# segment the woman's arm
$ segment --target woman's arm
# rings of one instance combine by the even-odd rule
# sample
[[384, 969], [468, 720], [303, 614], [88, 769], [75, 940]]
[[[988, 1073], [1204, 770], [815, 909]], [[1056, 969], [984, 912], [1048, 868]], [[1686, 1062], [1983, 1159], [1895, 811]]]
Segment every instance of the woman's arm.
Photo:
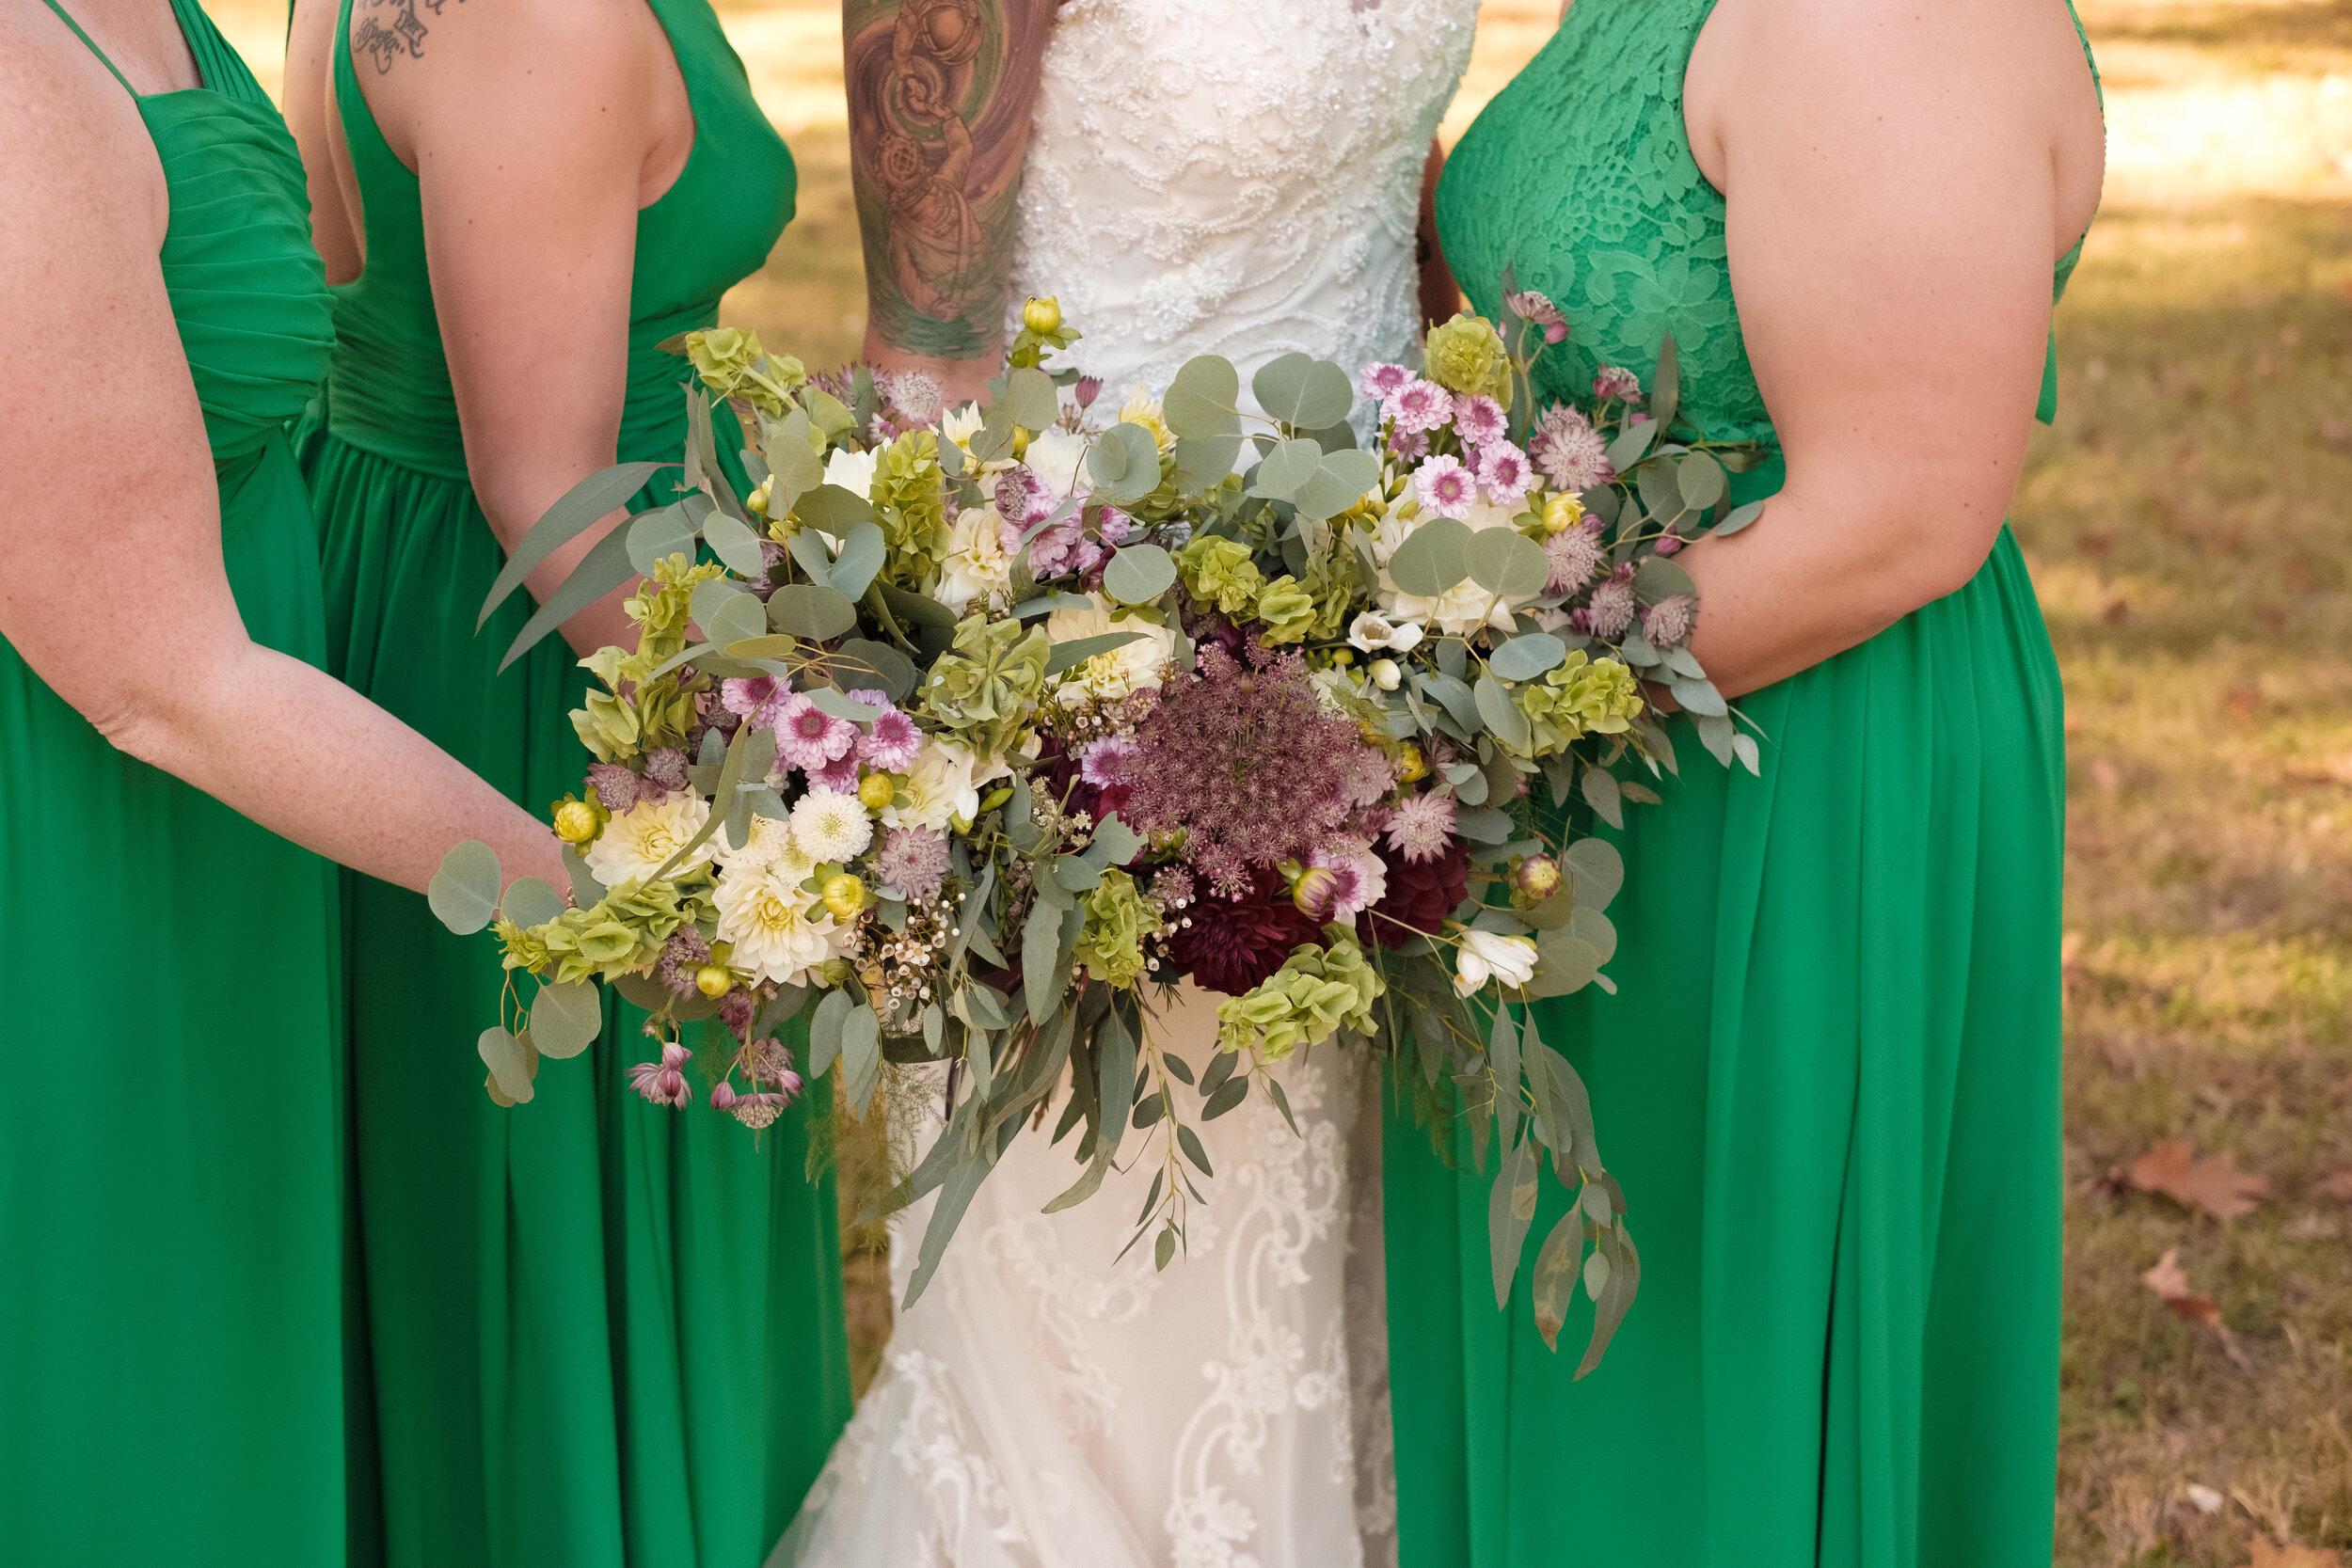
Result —
[[869, 311], [863, 355], [880, 366], [924, 369], [942, 381], [953, 400], [976, 398], [1000, 365], [1011, 260], [1018, 224], [1017, 196], [1056, 0], [844, 0], [843, 25], [852, 175], [865, 246]]
[[[642, 0], [502, 0], [416, 15], [427, 34], [413, 54], [362, 36], [371, 20], [360, 14], [350, 36], [362, 89], [389, 146], [420, 176], [427, 264], [475, 490], [494, 532], [510, 551], [548, 506], [581, 479], [613, 464], [628, 384], [629, 318], [638, 212], [669, 186], [691, 151], [694, 122], [664, 35]], [[634, 637], [621, 607], [627, 585], [564, 623], [564, 636], [582, 653]], [[623, 515], [618, 512], [536, 567], [525, 582], [543, 603]]]
[[1692, 58], [1684, 103], [1695, 157], [1726, 197], [1729, 270], [1750, 357], [1787, 455], [1787, 484], [1752, 529], [1683, 554], [1704, 603], [1693, 651], [1726, 695], [1748, 691], [1820, 663], [1969, 581], [1992, 549], [2022, 466], [2048, 338], [2052, 264], [2088, 221], [2096, 196], [2101, 136], [2087, 68], [2058, 0], [1997, 0], [1892, 10], [1866, 0], [1723, 0]]
[[35, 476], [0, 513], [0, 633], [37, 673], [120, 749], [183, 779], [287, 838], [382, 879], [421, 890], [453, 843], [474, 837], [497, 849], [509, 879], [529, 873], [565, 886], [557, 843], [544, 827], [428, 742], [318, 670], [249, 641], [224, 572], [216, 490], [204, 427], [157, 261], [169, 204], [160, 166], [130, 100], [94, 63], [0, 27], [0, 279], [10, 304], [0, 315], [0, 471]]
[[1418, 294], [1423, 324], [1440, 324], [1449, 320], [1462, 309], [1462, 293], [1443, 253], [1435, 210], [1436, 196], [1446, 158], [1442, 145], [1433, 137], [1424, 164], [1421, 184], [1417, 233]]

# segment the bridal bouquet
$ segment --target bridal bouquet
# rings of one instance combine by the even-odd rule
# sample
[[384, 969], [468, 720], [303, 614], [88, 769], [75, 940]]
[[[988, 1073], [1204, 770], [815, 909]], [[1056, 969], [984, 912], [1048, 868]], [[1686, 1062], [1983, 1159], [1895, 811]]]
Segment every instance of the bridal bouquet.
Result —
[[[1195, 1085], [1212, 1119], [1259, 1092], [1290, 1117], [1271, 1062], [1332, 1040], [1408, 1058], [1426, 1092], [1450, 1078], [1483, 1162], [1490, 1137], [1504, 1150], [1493, 1220], [1498, 1295], [1517, 1271], [1545, 1157], [1581, 1196], [1537, 1256], [1538, 1318], [1552, 1338], [1578, 1281], [1598, 1304], [1590, 1365], [1633, 1297], [1640, 1269], [1580, 1078], [1518, 1004], [1608, 982], [1617, 850], [1559, 827], [1571, 800], [1608, 822], [1658, 796], [1621, 770], [1674, 765], [1640, 681], [1667, 683], [1719, 757], [1756, 758], [1685, 644], [1697, 605], [1674, 550], [1754, 515], [1727, 507], [1724, 469], [1743, 454], [1675, 436], [1672, 344], [1651, 388], [1605, 371], [1591, 412], [1534, 406], [1528, 366], [1564, 333], [1548, 300], [1515, 293], [1502, 326], [1463, 315], [1431, 332], [1423, 367], [1342, 368], [1289, 354], [1242, 383], [1230, 361], [1195, 358], [1156, 401], [1140, 388], [1113, 412], [1096, 383], [1046, 364], [1076, 340], [1052, 300], [1033, 300], [986, 406], [948, 407], [929, 377], [857, 370], [821, 377], [739, 331], [693, 333], [679, 343], [696, 372], [679, 498], [611, 533], [526, 627], [507, 657], [633, 577], [637, 643], [583, 659], [597, 685], [573, 721], [591, 760], [583, 790], [552, 809], [573, 877], [569, 898], [529, 879], [504, 892], [486, 847], [453, 850], [432, 892], [453, 929], [495, 929], [509, 971], [538, 982], [481, 1041], [495, 1099], [526, 1101], [540, 1058], [581, 1052], [600, 1026], [599, 980], [646, 1010], [660, 1054], [631, 1070], [647, 1100], [683, 1108], [698, 1094], [755, 1131], [836, 1065], [851, 1112], [866, 1115], [888, 1061], [952, 1061], [948, 1126], [891, 1202], [939, 1193], [908, 1295], [921, 1292], [982, 1179], [1068, 1079], [1054, 1139], [1076, 1131], [1077, 1179], [1054, 1209], [1090, 1196], [1134, 1129], [1159, 1167], [1135, 1235], [1170, 1260], [1210, 1161], [1170, 1087]], [[485, 604], [646, 483], [655, 466], [635, 463], [583, 481], [526, 537]], [[1223, 995], [1213, 1058], [1187, 1062], [1162, 1040], [1154, 1011], [1182, 979]], [[716, 399], [744, 430], [741, 495], [718, 459]], [[691, 1053], [678, 1026], [704, 1018], [723, 1025], [724, 1052]], [[794, 1019], [808, 1024], [805, 1063], [780, 1042]]]

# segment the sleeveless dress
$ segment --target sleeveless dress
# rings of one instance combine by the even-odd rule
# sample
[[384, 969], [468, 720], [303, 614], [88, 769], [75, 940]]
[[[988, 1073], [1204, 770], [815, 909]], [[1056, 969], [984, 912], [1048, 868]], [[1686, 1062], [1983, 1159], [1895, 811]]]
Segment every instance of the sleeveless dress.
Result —
[[[1157, 1165], [1138, 1160], [1072, 1211], [1040, 1212], [1078, 1177], [1070, 1143], [1025, 1135], [981, 1186], [925, 1295], [898, 1321], [879, 1377], [771, 1564], [815, 1568], [1341, 1568], [1395, 1560], [1379, 1249], [1377, 1085], [1359, 1059], [1318, 1049], [1279, 1069], [1300, 1133], [1256, 1094], [1230, 1115], [1201, 1123], [1198, 1096], [1177, 1090], [1216, 1170], [1192, 1218], [1188, 1253], [1157, 1271], [1148, 1243], [1120, 1256]], [[1404, 356], [1419, 333], [1414, 242], [1422, 162], [1470, 53], [1476, 0], [1073, 0], [1057, 13], [1024, 173], [1012, 295], [1057, 293], [1082, 338], [1070, 360], [1104, 380], [1112, 408], [1136, 381], [1161, 389], [1192, 354], [1225, 353], [1244, 373], [1292, 349], [1353, 364]], [[1191, 989], [1158, 1027], [1198, 1071], [1211, 1060], [1215, 998]], [[902, 1295], [932, 1205], [928, 1197], [895, 1227], [892, 1275]]]
[[[335, 868], [181, 782], [118, 751], [0, 641], [0, 895], [19, 914], [9, 945], [6, 1050], [16, 1083], [0, 1102], [0, 1561], [109, 1568], [308, 1568], [344, 1557], [344, 1453]], [[165, 173], [171, 209], [160, 261], [214, 454], [227, 577], [254, 641], [318, 665], [326, 653], [313, 538], [300, 478], [282, 433], [324, 374], [332, 329], [299, 159], [276, 109], [193, 0], [174, 0], [203, 86], [136, 99]], [[72, 1078], [42, 1085], [37, 1063], [63, 1054]]]
[[[1386, 1146], [1391, 1307], [1396, 1430], [1406, 1568], [1532, 1568], [1540, 1564], [2019, 1568], [2049, 1562], [2057, 1428], [2060, 1193], [2058, 938], [2064, 766], [2060, 677], [2017, 544], [2006, 528], [1974, 580], [1849, 651], [1741, 700], [1764, 732], [1762, 777], [1718, 767], [1681, 727], [1664, 805], [1628, 813], [1614, 997], [1589, 992], [1539, 1006], [1543, 1031], [1583, 1072], [1644, 1260], [1640, 1296], [1597, 1370], [1574, 1381], [1592, 1309], [1580, 1298], [1552, 1354], [1533, 1327], [1528, 1265], [1499, 1314], [1488, 1264], [1490, 1175], [1433, 1157], [1427, 1133], [1391, 1120]], [[1651, 372], [1661, 329], [1679, 345], [1685, 413], [1710, 436], [1773, 438], [1745, 353], [1725, 262], [1724, 204], [1692, 163], [1682, 124], [1682, 76], [1711, 0], [1577, 0], [1556, 36], [1465, 135], [1438, 192], [1440, 232], [1458, 278], [1491, 315], [1505, 265], [1563, 306], [1574, 333], [1538, 391], [1558, 399], [1587, 391], [1598, 362]], [[1733, 483], [1738, 502], [1772, 494], [1783, 481], [1779, 458]], [[1566, 1200], [1548, 1180], [1532, 1235], [1546, 1236]]]
[[[545, 1064], [532, 1102], [503, 1110], [486, 1099], [476, 1037], [496, 1019], [503, 974], [485, 939], [452, 937], [413, 893], [353, 877], [346, 879], [358, 1200], [387, 1562], [399, 1566], [562, 1563], [573, 1568], [753, 1564], [791, 1514], [850, 1407], [834, 1184], [805, 1176], [816, 1096], [759, 1137], [702, 1103], [682, 1112], [647, 1104], [627, 1090], [624, 1069], [649, 1052], [640, 1014], [614, 1003], [603, 1036], [581, 1059]], [[533, 607], [518, 594], [476, 635], [474, 619], [504, 556], [474, 497], [426, 268], [419, 182], [384, 142], [353, 71], [345, 0], [331, 69], [367, 228], [363, 275], [333, 292], [338, 340], [323, 407], [300, 436], [324, 559], [335, 673], [533, 812], [580, 786], [588, 759], [568, 721], [587, 680], [559, 635], [500, 675], [497, 663]], [[654, 0], [685, 81], [698, 132], [683, 173], [639, 218], [631, 303], [629, 382], [617, 458], [677, 462], [683, 450], [685, 362], [656, 346], [675, 333], [714, 324], [723, 292], [761, 264], [792, 212], [795, 170], [705, 0]]]

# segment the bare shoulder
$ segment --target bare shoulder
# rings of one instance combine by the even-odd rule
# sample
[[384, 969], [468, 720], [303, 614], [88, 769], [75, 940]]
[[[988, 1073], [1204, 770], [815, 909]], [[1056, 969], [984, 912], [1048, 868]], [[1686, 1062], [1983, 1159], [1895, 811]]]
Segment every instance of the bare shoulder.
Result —
[[130, 94], [40, 0], [0, 0], [0, 188], [10, 192], [3, 229], [39, 236], [47, 245], [131, 227], [159, 245], [168, 219], [168, 198], [154, 149]]
[[412, 83], [435, 80], [451, 88], [482, 83], [485, 76], [517, 79], [552, 73], [564, 76], [627, 65], [642, 46], [641, 23], [652, 21], [644, 0], [353, 0], [350, 37], [354, 66], [373, 103], [376, 81]]

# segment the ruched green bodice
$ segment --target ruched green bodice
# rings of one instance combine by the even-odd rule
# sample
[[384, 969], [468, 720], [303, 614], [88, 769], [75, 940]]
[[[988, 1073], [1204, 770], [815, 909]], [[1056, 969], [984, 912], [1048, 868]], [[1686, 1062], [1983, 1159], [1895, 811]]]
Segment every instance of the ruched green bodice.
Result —
[[[2059, 1187], [2058, 942], [2064, 784], [2061, 685], [2023, 559], [2005, 530], [1976, 579], [1840, 656], [1740, 700], [1760, 733], [1762, 776], [1721, 769], [1684, 730], [1662, 805], [1628, 810], [1613, 996], [1592, 991], [1539, 1006], [1543, 1031], [1581, 1069], [1644, 1262], [1640, 1297], [1597, 1370], [1573, 1378], [1591, 1308], [1576, 1304], [1553, 1355], [1535, 1333], [1527, 1269], [1498, 1313], [1486, 1243], [1491, 1174], [1438, 1163], [1411, 1126], [1391, 1122], [1385, 1149], [1391, 1359], [1404, 1568], [2018, 1568], [2047, 1563], [2056, 1446]], [[1682, 411], [1708, 436], [1763, 440], [1774, 456], [1734, 483], [1740, 500], [1771, 495], [1783, 480], [1773, 428], [1746, 356], [1724, 245], [1724, 204], [1692, 162], [1682, 122], [1682, 76], [1713, 0], [1576, 0], [1552, 40], [1471, 126], [1450, 160], [1437, 203], [1445, 253], [1479, 309], [1496, 313], [1504, 267], [1563, 306], [1573, 336], [1541, 369], [1540, 394], [1586, 399], [1600, 363], [1652, 374], [1662, 332], [1678, 344]], [[1548, 1235], [1565, 1200], [1547, 1189], [1534, 1234]]]
[[[9, 940], [8, 1011], [0, 1037], [19, 1086], [0, 1101], [0, 1561], [94, 1568], [307, 1568], [343, 1560], [345, 1483], [337, 917], [333, 868], [167, 775], [120, 753], [0, 643], [0, 899], [24, 915]], [[156, 356], [185, 353], [215, 464], [225, 565], [246, 630], [258, 641], [318, 664], [325, 658], [315, 542], [283, 426], [314, 395], [332, 341], [323, 269], [311, 246], [302, 167], [278, 112], [192, 0], [173, 0], [204, 85], [135, 100], [167, 180], [170, 217], [159, 255], [180, 341], [151, 345]], [[18, 485], [104, 485], [104, 475], [16, 475]], [[119, 421], [124, 441], [153, 439], [133, 408]], [[57, 345], [56, 375], [82, 373], [70, 343]], [[58, 1063], [48, 1085], [27, 1074]]]

